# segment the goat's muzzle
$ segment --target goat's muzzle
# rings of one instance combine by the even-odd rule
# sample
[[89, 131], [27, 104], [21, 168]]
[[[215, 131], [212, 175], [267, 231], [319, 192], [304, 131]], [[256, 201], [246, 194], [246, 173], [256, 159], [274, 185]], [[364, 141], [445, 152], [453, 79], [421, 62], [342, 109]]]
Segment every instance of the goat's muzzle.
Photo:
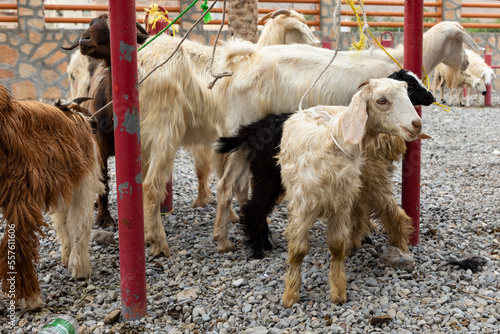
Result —
[[487, 91], [482, 91], [481, 93], [484, 97], [487, 93]]

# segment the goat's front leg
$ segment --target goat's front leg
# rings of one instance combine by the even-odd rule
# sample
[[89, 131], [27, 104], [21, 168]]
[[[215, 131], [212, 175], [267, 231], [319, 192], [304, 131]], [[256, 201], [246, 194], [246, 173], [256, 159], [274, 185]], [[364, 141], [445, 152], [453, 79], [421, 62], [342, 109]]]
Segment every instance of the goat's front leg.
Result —
[[327, 232], [327, 242], [331, 255], [330, 269], [329, 274], [330, 298], [333, 303], [340, 304], [345, 303], [347, 299], [346, 290], [346, 279], [344, 261], [346, 250], [350, 248], [350, 243], [352, 237], [350, 227], [350, 215], [349, 210], [343, 210], [338, 217], [328, 219]]
[[366, 203], [377, 203], [374, 214], [375, 218], [379, 218], [388, 234], [388, 244], [398, 248], [404, 252], [408, 252], [409, 235], [413, 232], [412, 220], [401, 207], [400, 208], [393, 196], [392, 192], [386, 193], [382, 191], [377, 191], [377, 187], [371, 187], [372, 191], [370, 192], [364, 192]]
[[195, 167], [195, 171], [198, 179], [198, 193], [197, 197], [193, 203], [192, 202], [192, 207], [205, 207], [210, 200], [212, 194], [210, 190], [209, 182], [209, 178], [211, 173], [211, 160], [212, 150], [210, 146], [199, 145], [189, 149], [193, 157]]
[[166, 186], [172, 173], [176, 150], [176, 148], [169, 145], [161, 145], [157, 143], [156, 151], [150, 153], [156, 155], [150, 159], [148, 152], [143, 152], [144, 161], [153, 161], [154, 165], [146, 163], [143, 168], [144, 214], [145, 242], [150, 244], [150, 251], [152, 256], [161, 256], [170, 257], [170, 249], [167, 240], [165, 231], [162, 224], [160, 210], [161, 204], [167, 196]]
[[97, 202], [97, 209], [98, 211], [96, 219], [96, 224], [101, 227], [104, 228], [115, 225], [115, 222], [111, 215], [109, 211], [109, 205], [108, 201], [109, 193], [109, 180], [110, 180], [108, 168], [108, 156], [103, 154], [101, 155], [102, 173], [102, 180], [104, 184], [105, 190], [103, 194], [99, 194]]
[[316, 216], [309, 213], [297, 214], [293, 211], [289, 211], [289, 223], [286, 232], [286, 237], [288, 245], [288, 259], [289, 267], [286, 273], [285, 286], [284, 294], [282, 298], [283, 306], [289, 308], [300, 301], [301, 273], [301, 268], [302, 262], [309, 249], [309, 237], [310, 231], [316, 219]]
[[217, 206], [216, 215], [213, 233], [213, 238], [217, 245], [217, 252], [223, 253], [227, 252], [234, 251], [235, 247], [233, 243], [228, 238], [228, 229], [231, 218], [233, 191], [234, 174], [232, 168], [226, 168], [223, 176], [219, 181], [217, 185]]

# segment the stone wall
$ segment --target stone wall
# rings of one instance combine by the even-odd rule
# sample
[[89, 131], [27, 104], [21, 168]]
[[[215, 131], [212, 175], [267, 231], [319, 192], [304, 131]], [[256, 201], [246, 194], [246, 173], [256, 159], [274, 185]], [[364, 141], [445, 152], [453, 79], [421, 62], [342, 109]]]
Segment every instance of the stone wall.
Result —
[[[71, 54], [60, 47], [71, 45], [81, 33], [81, 30], [51, 29], [45, 29], [43, 4], [43, 0], [18, 0], [19, 26], [14, 29], [0, 28], [0, 84], [8, 88], [17, 99], [24, 99], [53, 100], [59, 98], [65, 98], [69, 92], [69, 83], [66, 72]], [[492, 64], [500, 64], [500, 33], [478, 33], [473, 35], [475, 41], [482, 46], [490, 45], [493, 51]], [[331, 0], [322, 0], [321, 15], [321, 28], [316, 33], [319, 39], [330, 34], [331, 30], [333, 6], [335, 2]], [[201, 23], [191, 34], [190, 39], [213, 45], [217, 30], [204, 30]], [[182, 19], [180, 34], [183, 35], [202, 14], [200, 7], [195, 5]], [[341, 50], [348, 50], [351, 44], [359, 38], [358, 33], [343, 33], [340, 38]], [[445, 0], [445, 4], [455, 11], [461, 0]], [[393, 33], [395, 45], [403, 42], [403, 32]], [[192, 0], [181, 0], [181, 10], [185, 9]], [[225, 41], [228, 37], [228, 29], [222, 33], [220, 38]], [[495, 86], [500, 88], [500, 74]], [[375, 37], [379, 37], [381, 33], [374, 32]]]

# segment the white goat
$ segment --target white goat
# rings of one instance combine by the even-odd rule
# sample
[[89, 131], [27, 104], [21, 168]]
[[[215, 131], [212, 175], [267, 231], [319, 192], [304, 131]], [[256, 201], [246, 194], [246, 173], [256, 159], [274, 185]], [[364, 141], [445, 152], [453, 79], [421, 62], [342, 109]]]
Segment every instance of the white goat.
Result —
[[69, 99], [74, 99], [80, 97], [88, 97], [90, 87], [91, 79], [99, 63], [99, 61], [87, 56], [82, 55], [78, 49], [71, 57], [67, 68], [67, 72], [70, 84], [70, 94]]
[[[151, 254], [169, 256], [170, 252], [160, 217], [160, 206], [166, 195], [166, 184], [172, 171], [176, 152], [181, 145], [200, 155], [211, 151], [211, 144], [223, 134], [227, 108], [221, 103], [217, 90], [207, 90], [207, 84], [213, 79], [209, 71], [212, 54], [212, 47], [186, 40], [170, 61], [152, 74], [140, 87], [141, 125], [141, 135], [143, 164], [145, 216], [145, 241], [151, 244]], [[143, 77], [172, 54], [181, 39], [168, 36], [160, 36], [138, 54], [139, 79]], [[278, 33], [282, 43], [289, 41], [317, 44], [319, 41], [313, 35], [311, 30], [307, 29], [291, 14], [290, 19], [301, 24], [288, 24], [285, 32], [279, 29]], [[274, 34], [273, 30], [264, 28], [263, 35]], [[278, 27], [278, 22], [269, 21], [268, 25]], [[224, 47], [219, 47], [217, 53], [217, 58]], [[275, 37], [267, 41], [280, 42]], [[297, 39], [298, 31], [302, 39]], [[195, 154], [195, 162], [200, 157]], [[286, 17], [279, 22], [286, 22]], [[287, 37], [290, 32], [293, 37]]]
[[485, 95], [486, 93], [486, 87], [482, 79], [473, 75], [469, 69], [469, 68], [463, 71], [460, 71], [460, 74], [455, 80], [454, 86], [450, 85], [446, 79], [449, 75], [449, 66], [443, 64], [439, 64], [434, 71], [433, 90], [434, 94], [440, 88], [441, 103], [447, 103], [444, 99], [444, 87], [452, 88], [450, 95], [450, 104], [453, 104], [453, 95], [457, 95], [459, 105], [464, 106], [463, 99], [463, 93], [464, 87], [468, 90], [465, 106], [470, 107], [470, 95], [475, 92]]
[[[478, 54], [472, 51], [467, 49], [466, 53], [469, 59], [469, 64], [470, 62], [469, 68], [470, 72], [475, 76], [480, 78], [486, 86], [490, 86], [495, 78], [496, 80], [496, 75], [493, 69], [487, 65], [482, 57]], [[477, 102], [479, 105], [480, 97], [480, 92], [477, 92]]]
[[[219, 84], [220, 96], [224, 98], [224, 103], [230, 112], [225, 127], [234, 132], [239, 126], [251, 123], [272, 113], [276, 114], [296, 111], [300, 99], [316, 78], [315, 74], [320, 72], [332, 60], [333, 50], [319, 49], [303, 45], [286, 45], [265, 47], [259, 50], [247, 44], [243, 47], [237, 44], [225, 46], [226, 56], [220, 67], [233, 71], [233, 75]], [[304, 100], [305, 107], [321, 104], [338, 105], [347, 105], [361, 83], [371, 78], [387, 77], [399, 68], [381, 49], [374, 51], [363, 51], [356, 55], [346, 52], [339, 52], [335, 60]], [[231, 218], [231, 204], [233, 189], [241, 206], [246, 204], [248, 199], [249, 175], [245, 156], [235, 152], [230, 155], [222, 177], [217, 186], [217, 213], [213, 235], [219, 252], [231, 251], [235, 247], [227, 238], [228, 225]], [[468, 64], [464, 49], [464, 43], [477, 50], [481, 49], [457, 22], [440, 22], [423, 35], [423, 66], [429, 74], [437, 64], [443, 62], [453, 67], [457, 72], [466, 68]], [[388, 50], [397, 61], [403, 62], [403, 47]], [[394, 209], [395, 202], [384, 205], [383, 210]]]
[[351, 221], [351, 210], [361, 190], [361, 168], [364, 163], [363, 147], [366, 140], [375, 140], [380, 133], [395, 135], [409, 141], [416, 139], [422, 132], [422, 122], [409, 99], [406, 88], [406, 83], [387, 79], [371, 79], [359, 92], [354, 95], [349, 106], [317, 106], [294, 114], [285, 122], [278, 161], [281, 166], [282, 181], [289, 201], [289, 222], [286, 232], [290, 266], [287, 272], [283, 302], [284, 307], [290, 307], [299, 300], [302, 261], [309, 249], [309, 232], [317, 219], [322, 218], [327, 220], [326, 235], [331, 257], [329, 280], [330, 286], [330, 298], [335, 303], [344, 303], [346, 299], [346, 280], [343, 260], [351, 245], [354, 227]]

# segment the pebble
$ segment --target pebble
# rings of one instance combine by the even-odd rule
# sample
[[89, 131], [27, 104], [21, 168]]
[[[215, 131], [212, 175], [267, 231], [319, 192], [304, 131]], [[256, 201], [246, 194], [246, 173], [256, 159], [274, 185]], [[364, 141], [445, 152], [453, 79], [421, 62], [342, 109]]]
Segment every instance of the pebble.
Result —
[[[125, 322], [122, 315], [113, 323], [105, 323], [105, 316], [121, 308], [118, 232], [116, 228], [100, 229], [94, 225], [93, 230], [105, 232], [110, 244], [100, 244], [94, 239], [90, 251], [92, 272], [89, 280], [74, 280], [60, 261], [60, 243], [52, 229], [43, 228], [49, 237], [40, 239], [40, 262], [37, 268], [45, 307], [37, 312], [15, 313], [22, 315], [12, 328], [7, 319], [9, 301], [0, 294], [0, 334], [35, 333], [56, 313], [72, 314], [87, 333], [164, 333], [173, 334], [196, 333], [300, 334], [359, 333], [498, 333], [500, 314], [497, 303], [482, 296], [500, 300], [500, 257], [495, 251], [499, 246], [500, 214], [498, 207], [498, 181], [500, 177], [500, 158], [494, 151], [500, 151], [500, 107], [500, 97], [494, 92], [494, 108], [461, 108], [452, 106], [452, 112], [446, 113], [436, 106], [423, 108], [424, 131], [433, 138], [422, 142], [421, 195], [421, 241], [406, 254], [388, 246], [387, 236], [381, 229], [371, 235], [372, 243], [351, 252], [345, 261], [348, 300], [344, 305], [335, 305], [329, 299], [329, 253], [323, 226], [317, 222], [311, 232], [310, 249], [302, 265], [302, 281], [299, 303], [285, 310], [281, 302], [288, 256], [284, 232], [287, 226], [287, 204], [280, 204], [273, 212], [269, 227], [272, 233], [273, 250], [267, 251], [264, 259], [252, 260], [241, 224], [230, 224], [228, 234], [236, 249], [232, 252], [219, 255], [211, 238], [215, 212], [214, 196], [205, 208], [190, 208], [197, 193], [197, 185], [191, 156], [183, 148], [178, 152], [173, 177], [174, 214], [161, 217], [172, 255], [169, 259], [146, 256], [148, 316], [144, 319]], [[466, 258], [472, 255], [485, 257], [489, 261], [476, 273], [453, 266], [441, 266], [449, 260]], [[397, 202], [401, 200], [401, 164], [397, 164], [394, 187]], [[116, 187], [111, 184], [110, 211], [116, 220]], [[368, 324], [372, 316], [388, 315], [393, 319], [374, 326]], [[381, 265], [385, 256], [390, 253], [397, 254], [392, 265]], [[210, 178], [212, 193], [216, 193], [216, 176]], [[115, 180], [114, 158], [109, 174]], [[408, 255], [412, 258], [405, 262], [400, 260]], [[235, 212], [239, 212], [238, 204], [234, 202]]]

